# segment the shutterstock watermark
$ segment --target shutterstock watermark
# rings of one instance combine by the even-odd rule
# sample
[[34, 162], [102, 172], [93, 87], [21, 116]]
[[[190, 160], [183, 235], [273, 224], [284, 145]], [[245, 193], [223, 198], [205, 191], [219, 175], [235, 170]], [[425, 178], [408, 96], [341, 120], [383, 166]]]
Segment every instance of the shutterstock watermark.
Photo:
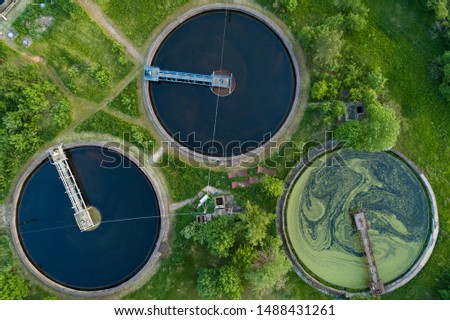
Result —
[[[333, 139], [333, 132], [326, 132], [323, 142], [315, 141], [300, 142], [288, 141], [273, 141], [270, 135], [265, 135], [262, 143], [253, 140], [245, 141], [232, 141], [224, 145], [217, 141], [208, 141], [204, 142], [197, 140], [195, 133], [188, 135], [186, 140], [178, 142], [172, 141], [163, 141], [157, 148], [153, 142], [133, 141], [131, 134], [124, 133], [122, 142], [105, 142], [102, 150], [104, 158], [101, 164], [103, 168], [113, 169], [119, 167], [131, 167], [130, 158], [137, 158], [140, 166], [148, 165], [160, 168], [175, 166], [181, 168], [189, 167], [202, 168], [206, 167], [215, 168], [243, 168], [250, 169], [262, 164], [269, 168], [293, 168], [301, 162], [307, 166], [320, 166], [323, 162], [327, 166], [347, 166], [345, 161], [338, 152], [329, 153], [331, 150], [343, 148], [345, 143]], [[113, 157], [109, 151], [121, 149], [126, 157]], [[324, 153], [326, 154], [313, 162], [314, 158]], [[173, 160], [182, 157], [184, 161]], [[135, 144], [140, 145], [138, 149]]]

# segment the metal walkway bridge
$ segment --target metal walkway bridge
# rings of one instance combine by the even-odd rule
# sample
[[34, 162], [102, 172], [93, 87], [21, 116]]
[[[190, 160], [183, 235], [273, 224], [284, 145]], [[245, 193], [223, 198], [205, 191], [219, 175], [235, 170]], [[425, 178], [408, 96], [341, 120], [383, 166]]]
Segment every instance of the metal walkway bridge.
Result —
[[369, 238], [367, 221], [363, 210], [357, 210], [350, 213], [353, 217], [358, 231], [363, 244], [367, 259], [369, 269], [372, 280], [370, 287], [371, 291], [374, 295], [381, 295], [384, 291], [384, 284], [379, 276], [373, 252], [371, 243]]
[[48, 152], [50, 156], [52, 164], [56, 167], [61, 180], [63, 183], [67, 194], [72, 204], [72, 208], [75, 212], [74, 216], [78, 226], [82, 232], [93, 228], [96, 226], [93, 221], [89, 213], [89, 209], [84, 200], [75, 178], [71, 170], [66, 156], [62, 147], [62, 145], [49, 150]]
[[189, 84], [213, 87], [214, 88], [222, 88], [227, 89], [231, 92], [233, 88], [233, 75], [229, 76], [217, 74], [214, 72], [210, 75], [206, 75], [164, 70], [154, 66], [144, 66], [144, 80], [148, 81], [157, 82], [163, 81], [168, 82]]

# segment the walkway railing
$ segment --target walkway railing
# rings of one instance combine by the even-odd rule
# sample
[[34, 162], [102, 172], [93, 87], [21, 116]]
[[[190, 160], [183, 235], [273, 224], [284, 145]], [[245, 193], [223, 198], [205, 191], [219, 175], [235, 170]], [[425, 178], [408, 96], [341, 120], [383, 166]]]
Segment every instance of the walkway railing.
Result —
[[76, 220], [77, 224], [81, 231], [85, 231], [95, 227], [95, 226], [89, 213], [89, 209], [86, 204], [73, 174], [71, 170], [66, 156], [61, 145], [57, 147], [52, 149], [48, 152], [50, 156], [52, 164], [56, 167], [61, 180], [65, 188], [67, 194], [72, 204], [72, 208], [75, 212], [74, 216]]
[[181, 83], [197, 85], [213, 87], [218, 88], [232, 89], [232, 80], [233, 76], [228, 76], [216, 74], [209, 75], [197, 74], [174, 71], [161, 70], [160, 68], [152, 66], [144, 66], [144, 80], [148, 81], [157, 82], [164, 81], [166, 82]]
[[370, 288], [372, 293], [375, 295], [381, 295], [384, 291], [384, 285], [379, 275], [375, 261], [373, 251], [368, 232], [367, 233], [368, 228], [367, 221], [363, 210], [357, 210], [349, 213], [352, 215], [356, 225], [356, 227], [360, 235], [361, 240], [363, 244], [367, 259], [369, 269], [372, 280]]

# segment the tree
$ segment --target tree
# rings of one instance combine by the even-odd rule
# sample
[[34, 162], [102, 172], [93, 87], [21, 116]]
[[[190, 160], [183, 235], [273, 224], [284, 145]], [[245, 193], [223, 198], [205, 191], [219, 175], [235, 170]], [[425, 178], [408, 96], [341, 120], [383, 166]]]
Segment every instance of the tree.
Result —
[[448, 0], [428, 0], [427, 3], [427, 7], [435, 12], [436, 19], [443, 22], [450, 18], [449, 7], [450, 9], [450, 4]]
[[220, 268], [219, 275], [219, 281], [223, 294], [225, 298], [230, 299], [236, 300], [241, 298], [241, 294], [243, 289], [242, 287], [240, 275], [237, 269], [231, 265], [227, 265]]
[[183, 229], [182, 234], [188, 239], [192, 239], [196, 242], [202, 244], [206, 244], [211, 253], [219, 257], [228, 257], [231, 249], [236, 241], [236, 235], [238, 231], [238, 226], [235, 224], [233, 219], [227, 216], [220, 216], [205, 224], [199, 224], [194, 222]]
[[274, 289], [280, 289], [284, 284], [286, 274], [290, 271], [291, 265], [283, 251], [281, 240], [275, 236], [268, 239], [265, 246], [257, 252], [257, 256], [251, 269], [245, 273], [245, 277], [253, 287], [256, 293], [260, 296], [269, 294]]
[[386, 85], [387, 80], [380, 71], [379, 69], [376, 69], [371, 71], [367, 74], [366, 81], [367, 86], [377, 92], [379, 92], [384, 89], [385, 83]]
[[335, 7], [346, 15], [344, 19], [345, 21], [345, 26], [351, 31], [359, 31], [364, 29], [367, 23], [367, 17], [370, 10], [359, 0], [335, 0], [334, 3]]
[[267, 229], [270, 223], [276, 219], [276, 214], [270, 214], [260, 209], [257, 205], [253, 205], [248, 201], [245, 207], [245, 213], [239, 216], [243, 224], [243, 234], [245, 239], [248, 243], [253, 246], [262, 245], [264, 240], [267, 235]]
[[313, 100], [318, 101], [322, 100], [326, 95], [328, 90], [328, 86], [326, 81], [325, 80], [321, 80], [314, 83], [311, 90], [311, 96]]
[[297, 8], [298, 4], [297, 0], [281, 0], [281, 3], [282, 5], [288, 12], [292, 12]]
[[374, 103], [367, 106], [366, 109], [367, 118], [361, 121], [349, 121], [339, 126], [336, 132], [336, 137], [340, 140], [346, 141], [347, 145], [357, 150], [371, 151], [371, 152], [387, 150], [395, 145], [400, 129], [400, 123], [395, 113], [392, 109], [383, 106], [379, 103]]
[[240, 275], [238, 269], [231, 265], [226, 265], [220, 268], [204, 268], [200, 270], [197, 280], [197, 284], [196, 286], [199, 296], [206, 299], [219, 299], [223, 297], [227, 299], [240, 299], [242, 291], [242, 287]]
[[326, 25], [325, 27], [320, 29], [312, 45], [314, 57], [314, 62], [321, 66], [332, 66], [335, 61], [340, 54], [344, 42], [342, 39], [342, 32], [336, 29], [332, 29]]
[[271, 175], [266, 175], [262, 180], [262, 187], [266, 194], [273, 197], [278, 197], [282, 195], [284, 190], [283, 185], [283, 181], [275, 177], [269, 176]]
[[345, 105], [346, 104], [341, 101], [335, 100], [331, 102], [323, 102], [315, 108], [319, 109], [323, 117], [323, 120], [326, 126], [330, 127], [343, 115], [344, 115], [347, 109]]
[[237, 267], [239, 270], [246, 271], [251, 267], [256, 256], [255, 250], [253, 246], [246, 244], [241, 244], [238, 248], [233, 255], [233, 265]]
[[10, 267], [3, 271], [0, 275], [0, 300], [22, 300], [27, 297], [29, 290], [27, 285], [25, 281]]
[[196, 286], [199, 296], [205, 299], [220, 299], [222, 291], [221, 286], [219, 282], [219, 269], [208, 268], [204, 268], [200, 270], [197, 280]]
[[314, 62], [320, 67], [333, 69], [337, 59], [340, 55], [344, 42], [342, 38], [342, 28], [344, 17], [340, 14], [328, 18], [321, 24], [317, 26], [307, 26], [302, 29], [299, 35], [301, 41], [305, 48], [313, 52], [312, 53]]
[[346, 25], [349, 30], [354, 31], [359, 31], [363, 30], [366, 26], [367, 25], [367, 21], [366, 17], [365, 17], [353, 12], [351, 12], [347, 15], [346, 20]]

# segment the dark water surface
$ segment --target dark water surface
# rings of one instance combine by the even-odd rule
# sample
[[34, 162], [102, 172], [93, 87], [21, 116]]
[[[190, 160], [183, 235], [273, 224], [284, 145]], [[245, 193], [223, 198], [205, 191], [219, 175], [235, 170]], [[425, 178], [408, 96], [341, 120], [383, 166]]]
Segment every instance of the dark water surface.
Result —
[[47, 160], [42, 163], [26, 183], [18, 206], [18, 231], [23, 246], [32, 263], [43, 273], [56, 282], [72, 288], [84, 290], [95, 290], [115, 286], [129, 279], [141, 269], [152, 254], [159, 234], [160, 218], [158, 202], [152, 186], [141, 170], [127, 159], [122, 163], [126, 164], [113, 169], [101, 167], [102, 160], [121, 162], [123, 157], [115, 152], [95, 147], [74, 148], [67, 152], [73, 170], [88, 205], [92, 205], [100, 210], [103, 222], [95, 231], [81, 232], [76, 224], [70, 202], [54, 166]]
[[[227, 14], [223, 11], [212, 11], [193, 17], [181, 25], [170, 34], [160, 47], [152, 63], [164, 70], [169, 70], [205, 74], [210, 74], [214, 71], [222, 69], [230, 71], [237, 81], [236, 89], [231, 95], [219, 99], [215, 140], [216, 150], [209, 150], [212, 145], [217, 98], [208, 87], [168, 83], [149, 83], [150, 95], [158, 118], [170, 135], [183, 144], [198, 152], [220, 156], [227, 156], [244, 153], [267, 141], [270, 134], [273, 135], [279, 130], [290, 111], [295, 95], [295, 73], [289, 53], [279, 38], [267, 25], [256, 19], [245, 14], [232, 11]], [[221, 58], [224, 29], [225, 29], [223, 64], [221, 68]]]

